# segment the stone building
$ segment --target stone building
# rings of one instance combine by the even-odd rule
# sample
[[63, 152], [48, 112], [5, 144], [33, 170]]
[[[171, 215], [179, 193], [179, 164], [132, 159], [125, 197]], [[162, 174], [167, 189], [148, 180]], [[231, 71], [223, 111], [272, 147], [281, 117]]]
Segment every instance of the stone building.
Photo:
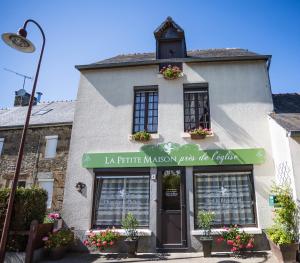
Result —
[[[75, 101], [62, 101], [60, 102], [51, 102], [43, 103], [33, 106], [29, 129], [27, 135], [22, 164], [21, 172], [18, 184], [21, 187], [29, 187], [33, 185], [38, 185], [48, 191], [48, 201], [47, 205], [48, 209], [55, 211], [60, 211], [62, 207], [64, 188], [65, 175], [69, 150], [69, 146], [75, 105]], [[13, 178], [22, 131], [28, 107], [19, 105], [9, 109], [0, 109], [0, 187], [10, 187]]]
[[[258, 249], [264, 249], [266, 242], [262, 242], [263, 230], [272, 225], [272, 208], [269, 204], [269, 193], [275, 175], [268, 118], [273, 109], [272, 95], [268, 72], [271, 56], [258, 54], [245, 49], [229, 48], [187, 51], [184, 30], [169, 17], [154, 32], [156, 51], [140, 54], [120, 55], [90, 64], [75, 66], [80, 72], [80, 79], [65, 186], [63, 216], [67, 225], [74, 228], [83, 239], [90, 229], [104, 229], [108, 226], [121, 228], [121, 221], [128, 212], [133, 213], [140, 223], [139, 233], [144, 236], [139, 240], [139, 251], [175, 250], [186, 251], [198, 251], [202, 249], [199, 239], [203, 234], [197, 222], [197, 213], [202, 210], [215, 211], [213, 234], [219, 234], [223, 225], [237, 224], [248, 233], [255, 234]], [[179, 66], [183, 74], [174, 80], [161, 75], [160, 70], [166, 65]], [[204, 138], [194, 138], [190, 132], [199, 126], [212, 129], [212, 134]], [[136, 142], [131, 135], [145, 130], [152, 136], [149, 142]], [[81, 189], [75, 189], [74, 185], [81, 185]]]

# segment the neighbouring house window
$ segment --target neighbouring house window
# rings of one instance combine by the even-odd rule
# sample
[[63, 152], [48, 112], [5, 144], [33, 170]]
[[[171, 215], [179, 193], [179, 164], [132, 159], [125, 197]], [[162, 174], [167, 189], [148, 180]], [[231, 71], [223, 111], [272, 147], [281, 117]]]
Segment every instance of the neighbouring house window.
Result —
[[121, 222], [127, 213], [132, 213], [137, 219], [139, 223], [139, 226], [144, 227], [149, 226], [149, 176], [97, 176], [96, 179], [95, 191], [94, 220], [94, 226], [100, 226], [104, 227], [111, 226], [121, 226]]
[[53, 188], [54, 180], [52, 179], [38, 179], [39, 186], [47, 191], [48, 198], [47, 201], [47, 208], [49, 209], [51, 208], [53, 192]]
[[57, 135], [52, 135], [54, 136], [47, 136], [45, 137], [46, 141], [45, 154], [45, 158], [55, 158], [56, 154], [57, 145], [58, 137]]
[[26, 186], [26, 181], [18, 181], [17, 186], [17, 187], [21, 187], [25, 188]]
[[158, 93], [157, 89], [142, 90], [138, 89], [139, 90], [135, 90], [134, 97], [134, 115], [133, 128], [133, 132], [146, 131], [150, 133], [156, 133], [158, 126]]
[[4, 138], [0, 138], [0, 157], [2, 154], [4, 142]]
[[185, 87], [184, 90], [184, 129], [186, 132], [199, 127], [206, 128], [210, 128], [210, 119], [209, 106], [208, 87], [198, 87], [200, 88], [192, 87], [193, 88]]
[[195, 188], [194, 189], [195, 207], [195, 216], [201, 210], [211, 211], [215, 213], [215, 217], [214, 226], [227, 226], [236, 224], [245, 226], [250, 225], [255, 225], [254, 200], [254, 195], [252, 177], [252, 171], [245, 171], [241, 172], [218, 172], [216, 173], [212, 172], [206, 173], [194, 172]]

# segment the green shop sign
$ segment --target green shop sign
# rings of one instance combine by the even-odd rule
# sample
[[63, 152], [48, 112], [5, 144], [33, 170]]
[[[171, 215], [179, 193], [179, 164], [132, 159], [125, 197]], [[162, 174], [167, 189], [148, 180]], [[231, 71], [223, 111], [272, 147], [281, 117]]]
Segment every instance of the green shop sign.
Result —
[[82, 166], [86, 168], [111, 168], [134, 167], [149, 167], [172, 166], [194, 166], [217, 165], [251, 164], [262, 164], [265, 160], [265, 152], [263, 148], [243, 149], [225, 149], [205, 150], [199, 149], [199, 146], [195, 144], [188, 144], [182, 145], [171, 143], [164, 143], [166, 144], [150, 145], [145, 145], [141, 147], [139, 152], [128, 152], [106, 153], [84, 153], [82, 160]]

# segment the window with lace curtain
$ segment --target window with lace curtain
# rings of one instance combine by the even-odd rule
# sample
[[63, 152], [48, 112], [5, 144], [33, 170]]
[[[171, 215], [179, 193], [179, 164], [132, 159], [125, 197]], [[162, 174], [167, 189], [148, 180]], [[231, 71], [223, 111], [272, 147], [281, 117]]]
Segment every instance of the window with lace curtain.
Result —
[[[215, 213], [214, 226], [229, 226], [235, 224], [245, 226], [253, 226], [256, 224], [255, 215], [253, 182], [252, 181], [252, 171], [235, 171], [229, 172], [194, 172], [194, 180], [195, 186], [194, 190], [195, 206], [195, 215], [201, 210], [211, 211]], [[195, 229], [197, 226], [195, 223]]]
[[94, 211], [94, 227], [104, 227], [121, 226], [121, 223], [127, 213], [132, 213], [137, 218], [140, 227], [145, 227], [149, 226], [149, 175], [119, 175], [115, 176], [96, 176]]

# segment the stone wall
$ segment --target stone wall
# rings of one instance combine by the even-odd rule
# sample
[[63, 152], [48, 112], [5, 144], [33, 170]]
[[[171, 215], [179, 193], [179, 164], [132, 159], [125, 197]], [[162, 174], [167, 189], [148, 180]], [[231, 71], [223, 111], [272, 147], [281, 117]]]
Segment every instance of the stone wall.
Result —
[[[53, 181], [53, 192], [51, 210], [60, 212], [62, 206], [64, 191], [65, 176], [67, 164], [72, 125], [65, 125], [63, 126], [51, 126], [35, 128], [31, 128], [28, 130], [21, 170], [19, 181], [26, 181], [26, 187], [36, 184], [38, 184], [38, 178], [48, 178]], [[2, 153], [0, 157], [0, 186], [4, 187], [9, 185], [13, 177], [14, 173], [20, 140], [21, 139], [22, 129], [0, 129], [0, 138], [4, 138], [4, 143]], [[45, 136], [49, 136], [52, 135], [58, 135], [58, 140], [56, 153], [56, 157], [52, 159], [45, 159], [44, 157], [46, 142]]]

